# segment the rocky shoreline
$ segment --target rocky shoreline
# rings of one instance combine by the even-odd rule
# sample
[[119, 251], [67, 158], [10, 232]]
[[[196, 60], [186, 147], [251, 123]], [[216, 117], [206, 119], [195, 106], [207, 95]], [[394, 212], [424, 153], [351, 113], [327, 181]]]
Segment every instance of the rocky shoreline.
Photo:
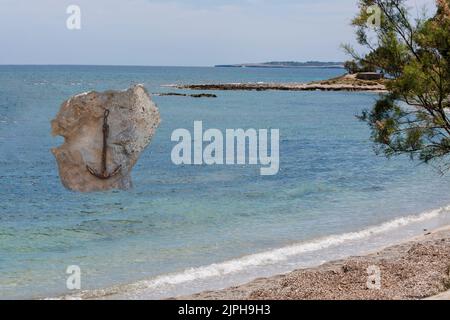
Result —
[[205, 84], [193, 84], [167, 85], [170, 87], [187, 90], [237, 90], [260, 91], [274, 90], [289, 91], [361, 91], [382, 92], [386, 92], [385, 80], [364, 80], [358, 79], [353, 75], [345, 75], [343, 76], [327, 80], [307, 83], [264, 83], [260, 82], [256, 83], [227, 83]]
[[[450, 226], [442, 229], [431, 232], [424, 231], [424, 235], [407, 242], [399, 244], [365, 256], [352, 257], [337, 261], [330, 262], [314, 268], [296, 270], [287, 274], [266, 278], [260, 278], [246, 284], [217, 291], [209, 291], [178, 298], [190, 300], [320, 300], [345, 300], [364, 299], [387, 300], [398, 299], [407, 300], [422, 299], [437, 295], [435, 299], [450, 299], [450, 242]], [[380, 269], [380, 288], [368, 288], [368, 269], [371, 265]]]

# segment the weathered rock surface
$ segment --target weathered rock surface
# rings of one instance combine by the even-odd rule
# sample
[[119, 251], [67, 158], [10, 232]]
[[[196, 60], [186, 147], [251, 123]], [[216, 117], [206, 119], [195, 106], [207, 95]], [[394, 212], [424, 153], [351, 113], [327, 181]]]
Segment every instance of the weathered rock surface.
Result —
[[[152, 101], [145, 88], [141, 85], [137, 85], [125, 91], [108, 91], [101, 93], [93, 91], [74, 96], [63, 103], [57, 117], [51, 122], [52, 134], [64, 137], [65, 141], [60, 147], [53, 148], [52, 152], [57, 160], [60, 177], [63, 185], [70, 190], [85, 192], [102, 191], [113, 189], [126, 189], [131, 187], [132, 183], [130, 174], [141, 153], [150, 142], [160, 122], [160, 115], [157, 107]], [[102, 172], [102, 159], [104, 138], [103, 133], [104, 117], [106, 109], [110, 111], [107, 120], [109, 127], [106, 143], [106, 168], [108, 173], [112, 173], [116, 168], [120, 168], [117, 174], [107, 179], [98, 178], [89, 172], [88, 166], [98, 172]]]

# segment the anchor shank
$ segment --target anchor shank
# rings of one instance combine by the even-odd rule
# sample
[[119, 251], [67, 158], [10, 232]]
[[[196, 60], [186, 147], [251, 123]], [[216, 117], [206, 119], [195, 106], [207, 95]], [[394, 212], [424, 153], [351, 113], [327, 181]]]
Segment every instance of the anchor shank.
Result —
[[103, 176], [107, 177], [107, 140], [109, 133], [109, 126], [106, 122], [103, 126], [103, 140], [102, 159], [102, 172]]

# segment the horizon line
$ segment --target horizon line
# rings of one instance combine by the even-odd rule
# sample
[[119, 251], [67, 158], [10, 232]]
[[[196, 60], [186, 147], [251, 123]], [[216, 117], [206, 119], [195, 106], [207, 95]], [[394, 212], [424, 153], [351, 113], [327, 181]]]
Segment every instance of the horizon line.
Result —
[[[211, 65], [151, 65], [129, 64], [77, 64], [63, 63], [51, 64], [43, 63], [45, 64], [27, 63], [23, 64], [13, 63], [0, 63], [0, 66], [90, 66], [113, 67], [200, 67], [198, 68], [205, 67], [212, 67], [228, 65], [253, 64], [263, 64], [268, 62], [254, 62], [250, 63], [249, 62], [245, 63], [231, 63], [233, 64], [223, 63]], [[299, 61], [277, 60], [271, 60], [270, 62], [297, 62], [301, 63], [314, 62], [337, 62], [335, 61], [329, 61], [311, 60]]]
[[8, 64], [4, 64], [0, 63], [0, 66], [94, 66], [115, 67], [214, 67], [214, 65], [210, 66], [211, 65], [205, 65], [201, 66], [195, 65], [188, 66], [190, 65], [141, 65], [135, 64], [137, 65], [131, 64], [128, 65], [124, 64], [32, 64], [34, 63], [26, 64], [14, 64], [16, 63]]

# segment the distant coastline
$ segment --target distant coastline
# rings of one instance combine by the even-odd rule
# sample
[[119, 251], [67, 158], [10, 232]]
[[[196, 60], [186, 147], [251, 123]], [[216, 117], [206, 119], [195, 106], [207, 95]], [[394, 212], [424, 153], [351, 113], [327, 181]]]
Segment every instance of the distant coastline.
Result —
[[309, 68], [307, 67], [316, 68], [336, 68], [340, 69], [345, 67], [343, 62], [331, 62], [309, 61], [305, 62], [287, 61], [270, 61], [272, 62], [254, 63], [230, 64], [226, 64], [216, 65], [213, 67], [222, 68]]

